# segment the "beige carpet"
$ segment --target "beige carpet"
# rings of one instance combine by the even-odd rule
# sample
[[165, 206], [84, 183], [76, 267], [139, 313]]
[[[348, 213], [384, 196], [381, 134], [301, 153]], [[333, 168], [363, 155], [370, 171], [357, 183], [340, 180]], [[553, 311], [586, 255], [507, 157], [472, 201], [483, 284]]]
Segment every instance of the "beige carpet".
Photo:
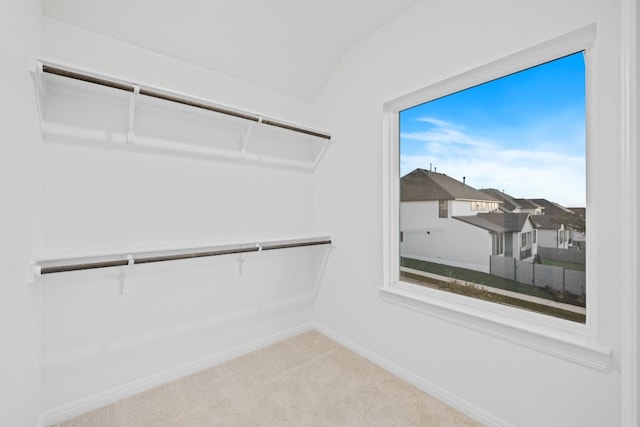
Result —
[[163, 426], [346, 426], [479, 426], [480, 424], [433, 398], [317, 332], [311, 331], [157, 388], [128, 398], [56, 425], [62, 427], [81, 427], [104, 426], [114, 427]]

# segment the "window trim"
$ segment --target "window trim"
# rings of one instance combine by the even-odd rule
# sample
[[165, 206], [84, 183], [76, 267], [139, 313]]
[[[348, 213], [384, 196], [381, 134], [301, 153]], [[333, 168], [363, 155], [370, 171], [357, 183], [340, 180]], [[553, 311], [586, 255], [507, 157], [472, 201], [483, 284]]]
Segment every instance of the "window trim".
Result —
[[[448, 201], [443, 199], [439, 200], [438, 201], [438, 218], [441, 219], [445, 219], [449, 218], [449, 216]], [[444, 205], [444, 210], [443, 208]]]
[[[594, 84], [593, 71], [596, 67], [595, 43], [596, 37], [596, 24], [594, 23], [548, 41], [434, 84], [427, 87], [384, 103], [383, 118], [383, 284], [379, 289], [381, 300], [497, 337], [603, 371], [609, 369], [611, 361], [611, 350], [601, 345], [598, 340], [597, 299], [594, 269], [588, 270], [587, 295], [593, 296], [587, 300], [585, 325], [541, 314], [424, 287], [402, 281], [399, 274], [399, 208], [400, 204], [399, 189], [399, 112], [419, 104], [580, 51], [585, 51], [587, 154], [593, 150], [594, 139], [592, 135], [595, 120], [590, 106], [594, 105]], [[587, 155], [587, 182], [595, 169]], [[590, 250], [587, 256], [595, 264], [598, 247]], [[593, 200], [588, 187], [587, 200]]]

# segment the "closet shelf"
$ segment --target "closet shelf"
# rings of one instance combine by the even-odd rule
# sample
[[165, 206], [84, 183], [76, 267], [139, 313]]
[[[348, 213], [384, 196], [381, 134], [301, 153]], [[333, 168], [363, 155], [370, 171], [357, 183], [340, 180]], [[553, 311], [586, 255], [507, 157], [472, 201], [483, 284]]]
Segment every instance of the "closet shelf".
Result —
[[[118, 142], [126, 145], [204, 155], [315, 170], [333, 140], [329, 133], [165, 89], [87, 71], [41, 59], [37, 64], [35, 76], [43, 134], [47, 135], [89, 139], [102, 139], [106, 142]], [[208, 140], [202, 135], [211, 134]]]
[[268, 240], [200, 246], [186, 247], [137, 249], [137, 250], [78, 254], [56, 255], [44, 255], [32, 259], [33, 277], [48, 274], [100, 268], [131, 266], [138, 264], [143, 264], [227, 255], [283, 249], [325, 245], [332, 245], [331, 237], [324, 235], [317, 235], [303, 238]]

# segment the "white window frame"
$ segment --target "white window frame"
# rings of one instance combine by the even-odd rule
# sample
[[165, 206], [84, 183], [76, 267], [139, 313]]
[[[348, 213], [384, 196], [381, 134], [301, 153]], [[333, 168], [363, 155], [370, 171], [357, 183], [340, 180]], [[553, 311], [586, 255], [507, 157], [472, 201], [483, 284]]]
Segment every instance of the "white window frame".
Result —
[[[440, 199], [442, 200], [438, 200], [438, 218], [441, 219], [445, 219], [449, 218], [449, 205], [448, 200], [444, 200]], [[443, 211], [445, 214], [445, 216], [442, 216]], [[442, 206], [444, 206], [444, 209], [442, 209]]]
[[[595, 81], [593, 77], [596, 66], [595, 42], [596, 38], [596, 25], [592, 24], [564, 35], [390, 101], [384, 103], [383, 120], [383, 270], [384, 278], [383, 285], [379, 288], [381, 297], [384, 301], [460, 325], [603, 371], [608, 370], [611, 362], [611, 350], [601, 345], [598, 340], [597, 297], [594, 268], [587, 270], [587, 292], [586, 323], [582, 324], [546, 315], [416, 285], [402, 280], [399, 273], [399, 191], [400, 187], [399, 112], [425, 102], [581, 51], [585, 51], [586, 73], [587, 182], [591, 181], [595, 169], [589, 155], [593, 150], [594, 139], [592, 134], [596, 117], [591, 113]], [[592, 244], [587, 255], [588, 259], [597, 260], [597, 246]], [[595, 198], [588, 186], [586, 199], [593, 203]]]

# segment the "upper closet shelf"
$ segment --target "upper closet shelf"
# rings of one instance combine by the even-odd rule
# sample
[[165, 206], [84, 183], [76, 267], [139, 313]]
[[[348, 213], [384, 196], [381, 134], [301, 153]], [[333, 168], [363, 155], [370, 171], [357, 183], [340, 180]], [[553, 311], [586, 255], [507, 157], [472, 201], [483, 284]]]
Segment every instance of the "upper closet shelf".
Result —
[[168, 90], [85, 71], [47, 61], [38, 61], [35, 76], [44, 139], [67, 143], [85, 144], [89, 142], [106, 144], [117, 143], [140, 149], [204, 156], [219, 157], [289, 167], [315, 170], [332, 140], [331, 134]]

